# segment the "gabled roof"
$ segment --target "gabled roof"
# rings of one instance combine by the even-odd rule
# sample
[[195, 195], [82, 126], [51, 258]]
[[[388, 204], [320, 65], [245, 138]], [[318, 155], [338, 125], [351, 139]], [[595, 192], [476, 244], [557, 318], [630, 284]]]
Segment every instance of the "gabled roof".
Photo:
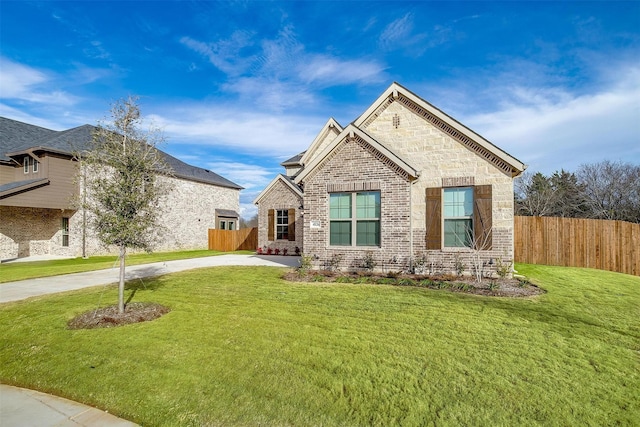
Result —
[[353, 124], [358, 127], [366, 130], [367, 126], [391, 103], [395, 101], [400, 102], [450, 136], [502, 170], [509, 173], [513, 177], [517, 176], [526, 169], [526, 165], [510, 155], [464, 125], [394, 81], [378, 98]]
[[324, 160], [344, 142], [350, 138], [359, 137], [367, 143], [374, 149], [380, 153], [401, 170], [407, 173], [410, 178], [417, 178], [421, 173], [404, 159], [377, 141], [363, 130], [358, 128], [354, 124], [350, 124], [320, 153], [313, 157], [310, 163], [295, 177], [294, 182], [297, 184], [301, 183], [306, 176], [322, 164]]
[[308, 164], [319, 151], [321, 146], [329, 132], [336, 131], [338, 135], [344, 130], [342, 126], [333, 118], [329, 118], [329, 119], [318, 134], [309, 147], [303, 154], [300, 159], [300, 164], [303, 165]]
[[[0, 161], [10, 161], [10, 156], [31, 153], [40, 151], [51, 152], [72, 156], [77, 153], [91, 148], [92, 140], [96, 127], [91, 125], [84, 125], [62, 131], [53, 131], [6, 118], [0, 116]], [[162, 150], [158, 150], [167, 164], [171, 167], [174, 175], [179, 178], [236, 189], [244, 188], [223, 177], [209, 170], [190, 165], [170, 155]]]
[[261, 198], [265, 195], [279, 182], [283, 182], [287, 186], [297, 195], [301, 198], [304, 196], [300, 188], [288, 177], [282, 174], [278, 174], [260, 193], [254, 200], [252, 204], [258, 204]]

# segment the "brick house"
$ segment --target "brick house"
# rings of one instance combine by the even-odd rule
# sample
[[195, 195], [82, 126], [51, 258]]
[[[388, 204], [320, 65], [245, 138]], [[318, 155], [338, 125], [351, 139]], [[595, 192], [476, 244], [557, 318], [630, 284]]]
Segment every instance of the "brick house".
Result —
[[[81, 184], [76, 179], [78, 164], [72, 153], [89, 147], [95, 127], [86, 125], [63, 131], [55, 131], [6, 118], [0, 117], [0, 260], [37, 255], [81, 256], [115, 252], [109, 248], [105, 248], [91, 232], [82, 209], [75, 209], [73, 201], [80, 192]], [[207, 229], [212, 228], [235, 229], [239, 223], [239, 191], [243, 188], [211, 171], [189, 165], [166, 153], [161, 152], [174, 174], [170, 177], [161, 176], [160, 179], [169, 181], [171, 191], [164, 201], [166, 207], [160, 224], [163, 228], [156, 250], [201, 249], [207, 248]]]
[[306, 151], [282, 163], [286, 173], [276, 177], [254, 201], [259, 207], [259, 248], [299, 248], [304, 253], [313, 257], [316, 268], [326, 266], [339, 259], [341, 268], [356, 269], [362, 266], [365, 258], [373, 258], [378, 269], [405, 270], [422, 266], [443, 271], [453, 271], [456, 263], [464, 263], [468, 270], [479, 259], [487, 270], [494, 269], [496, 260], [513, 260], [513, 179], [524, 171], [525, 165], [484, 138], [397, 83], [393, 83], [360, 117], [344, 128], [332, 119], [328, 121]]

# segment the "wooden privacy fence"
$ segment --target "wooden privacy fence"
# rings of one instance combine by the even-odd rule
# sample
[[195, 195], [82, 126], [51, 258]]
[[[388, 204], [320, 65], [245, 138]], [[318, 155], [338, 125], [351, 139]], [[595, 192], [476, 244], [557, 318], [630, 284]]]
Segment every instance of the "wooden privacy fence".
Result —
[[515, 216], [514, 229], [515, 262], [565, 266], [586, 267], [619, 272], [640, 276], [640, 224], [621, 221], [547, 217], [531, 217]]
[[208, 229], [208, 246], [209, 250], [215, 250], [227, 252], [238, 250], [256, 250], [258, 238], [258, 228], [244, 228], [246, 229], [232, 230]]

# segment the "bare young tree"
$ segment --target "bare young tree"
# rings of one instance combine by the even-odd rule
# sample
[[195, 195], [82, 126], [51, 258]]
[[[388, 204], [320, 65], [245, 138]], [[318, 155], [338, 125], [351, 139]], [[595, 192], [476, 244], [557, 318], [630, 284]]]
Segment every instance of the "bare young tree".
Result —
[[597, 163], [582, 165], [577, 172], [578, 180], [583, 184], [586, 198], [592, 213], [591, 217], [596, 218], [614, 220], [621, 220], [640, 223], [640, 166], [629, 163], [605, 161]]
[[258, 227], [258, 214], [255, 214], [255, 215], [248, 219], [240, 218], [240, 228], [251, 228]]
[[162, 140], [162, 134], [155, 128], [144, 131], [140, 131], [141, 117], [136, 98], [129, 97], [114, 104], [111, 111], [111, 122], [104, 121], [98, 125], [93, 135], [91, 150], [79, 154], [83, 176], [87, 177], [83, 206], [90, 215], [90, 225], [104, 244], [117, 246], [119, 250], [119, 282], [118, 309], [120, 313], [124, 313], [125, 260], [128, 248], [151, 251], [159, 229], [158, 220], [162, 212], [161, 201], [169, 190], [158, 178], [163, 174], [169, 175], [171, 171], [156, 147]]

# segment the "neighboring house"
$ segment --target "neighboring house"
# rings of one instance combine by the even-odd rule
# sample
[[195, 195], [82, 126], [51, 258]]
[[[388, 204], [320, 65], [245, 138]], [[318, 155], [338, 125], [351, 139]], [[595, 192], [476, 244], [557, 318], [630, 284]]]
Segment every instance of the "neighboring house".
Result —
[[[74, 207], [74, 201], [81, 192], [82, 182], [77, 182], [78, 163], [72, 153], [88, 149], [95, 127], [86, 125], [63, 131], [55, 131], [0, 117], [0, 260], [37, 255], [78, 256], [112, 252], [100, 243], [89, 228], [83, 211]], [[208, 170], [189, 165], [161, 151], [165, 161], [173, 171], [173, 177], [160, 177], [168, 181], [171, 190], [164, 201], [165, 209], [161, 221], [163, 231], [156, 249], [163, 250], [207, 248], [208, 228], [236, 229], [239, 224], [239, 196], [240, 186]]]
[[433, 270], [454, 271], [456, 263], [465, 265], [467, 272], [480, 261], [485, 269], [493, 269], [497, 260], [513, 261], [513, 179], [524, 171], [525, 165], [440, 110], [398, 84], [393, 83], [360, 117], [344, 128], [332, 119], [328, 121], [306, 151], [282, 163], [286, 173], [276, 177], [253, 202], [259, 206], [259, 248], [299, 248], [304, 254], [312, 256], [317, 267], [329, 266], [339, 259], [341, 268], [359, 268], [371, 256], [379, 269], [404, 270], [422, 266]]

